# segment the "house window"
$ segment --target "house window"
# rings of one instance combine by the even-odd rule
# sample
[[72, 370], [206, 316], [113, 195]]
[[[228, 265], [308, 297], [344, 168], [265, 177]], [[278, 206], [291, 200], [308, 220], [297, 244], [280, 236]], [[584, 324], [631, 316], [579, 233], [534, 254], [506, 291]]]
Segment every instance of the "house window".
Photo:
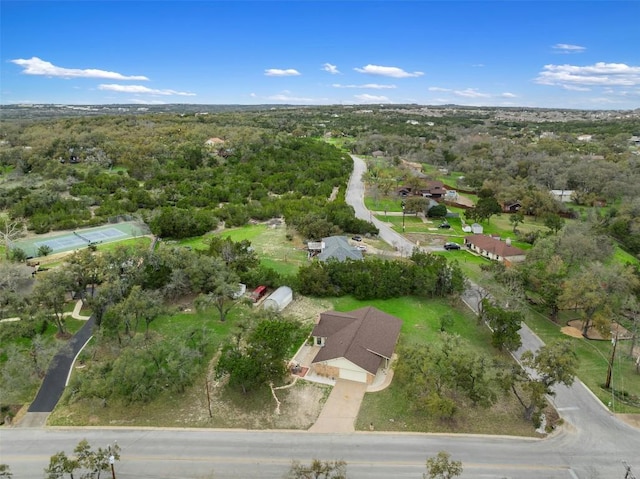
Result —
[[322, 337], [318, 337], [314, 338], [316, 339], [316, 345], [319, 346], [323, 346], [323, 344], [324, 342]]

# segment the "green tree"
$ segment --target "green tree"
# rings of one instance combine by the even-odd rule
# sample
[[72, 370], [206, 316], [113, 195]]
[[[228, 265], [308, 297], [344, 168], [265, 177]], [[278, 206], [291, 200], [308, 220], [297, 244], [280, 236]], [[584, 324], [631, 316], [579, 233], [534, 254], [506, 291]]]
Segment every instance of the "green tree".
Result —
[[101, 281], [103, 265], [98, 255], [87, 248], [74, 253], [68, 260], [68, 271], [72, 276], [78, 292], [82, 294], [83, 301], [85, 301], [87, 287], [91, 284], [91, 298], [95, 293], [95, 286]]
[[13, 475], [10, 469], [10, 466], [6, 464], [0, 464], [0, 478], [7, 479], [12, 479]]
[[44, 257], [49, 255], [53, 250], [50, 245], [44, 244], [39, 247], [37, 251], [37, 255], [39, 256], [43, 256]]
[[555, 235], [564, 227], [565, 221], [559, 214], [555, 213], [550, 213], [545, 215], [544, 222], [545, 226]]
[[100, 479], [101, 473], [106, 472], [111, 470], [111, 461], [120, 461], [120, 447], [115, 444], [104, 449], [100, 448], [93, 450], [86, 439], [82, 439], [78, 444], [74, 450], [75, 458], [69, 458], [64, 451], [58, 452], [50, 458], [49, 466], [44, 470], [47, 479], [63, 479], [67, 473], [71, 479], [77, 474], [83, 479]]
[[194, 257], [192, 262], [187, 269], [191, 282], [193, 291], [201, 293], [196, 302], [196, 306], [201, 310], [213, 307], [218, 311], [219, 315], [220, 321], [225, 321], [227, 313], [235, 306], [241, 303], [244, 300], [238, 296], [239, 287], [239, 278], [237, 274], [220, 259], [206, 256]]
[[280, 319], [264, 319], [255, 326], [244, 343], [240, 337], [235, 344], [228, 344], [223, 347], [216, 369], [216, 376], [221, 377], [228, 374], [230, 386], [239, 387], [245, 395], [262, 386], [281, 380], [286, 372], [286, 366], [285, 359], [290, 348], [298, 341], [303, 341], [303, 336], [299, 323]]
[[594, 326], [603, 334], [609, 334], [612, 317], [618, 316], [625, 299], [629, 296], [632, 291], [638, 287], [638, 279], [629, 267], [616, 264], [604, 265], [600, 263], [591, 263], [572, 275], [563, 283], [562, 292], [559, 298], [559, 303], [565, 307], [580, 309], [583, 321], [582, 333], [586, 338], [590, 328]]
[[423, 475], [423, 479], [451, 479], [461, 475], [463, 471], [462, 462], [460, 461], [452, 461], [450, 454], [445, 451], [441, 451], [434, 457], [427, 458], [426, 465], [427, 472]]
[[426, 208], [428, 207], [429, 201], [426, 197], [418, 196], [416, 197], [410, 197], [405, 200], [405, 206], [404, 208], [405, 214], [416, 214], [421, 212], [425, 212]]
[[27, 254], [22, 248], [14, 247], [15, 248], [11, 249], [10, 259], [17, 262], [24, 262], [27, 258]]
[[347, 463], [343, 460], [329, 461], [322, 461], [314, 458], [309, 465], [303, 464], [298, 461], [293, 461], [289, 470], [285, 478], [288, 479], [346, 479], [347, 475], [346, 471], [347, 467]]
[[518, 225], [524, 222], [524, 216], [522, 212], [519, 211], [509, 216], [509, 221], [513, 226], [513, 233], [516, 234]]
[[69, 274], [65, 271], [50, 271], [45, 275], [41, 276], [36, 283], [32, 295], [34, 306], [39, 305], [43, 307], [57, 326], [59, 335], [64, 335], [66, 332], [64, 324], [64, 310], [66, 302], [66, 294], [72, 290], [72, 280]]
[[208, 246], [207, 253], [213, 257], [222, 259], [227, 267], [238, 274], [244, 273], [257, 266], [260, 262], [256, 252], [251, 246], [251, 243], [247, 240], [243, 240], [235, 243], [230, 237], [222, 238], [218, 236], [213, 236], [207, 240]]
[[439, 218], [443, 218], [445, 217], [447, 213], [447, 209], [446, 205], [442, 204], [439, 204], [430, 208], [429, 208], [427, 213], [428, 217]]
[[504, 385], [510, 388], [524, 409], [524, 419], [533, 421], [538, 427], [541, 413], [546, 405], [546, 395], [554, 396], [553, 386], [560, 383], [569, 386], [573, 383], [578, 366], [578, 359], [569, 341], [558, 341], [541, 347], [536, 354], [530, 351], [525, 351], [521, 357], [521, 363], [525, 368], [529, 368], [534, 372], [531, 378], [525, 370], [516, 365], [510, 373], [504, 376]]
[[441, 419], [451, 419], [467, 399], [475, 405], [488, 406], [495, 402], [496, 395], [491, 384], [491, 379], [494, 372], [491, 361], [486, 358], [471, 351], [466, 343], [458, 337], [442, 332], [442, 342], [435, 344], [406, 346], [399, 351], [403, 360], [397, 365], [395, 373], [400, 386], [411, 400], [416, 409], [426, 411], [430, 414]]
[[[160, 295], [157, 291], [151, 291], [142, 289], [140, 285], [134, 285], [128, 295], [114, 307], [109, 318], [113, 321], [113, 326], [119, 329], [120, 325], [124, 326], [124, 333], [131, 338], [137, 333], [141, 321], [145, 322], [145, 334], [148, 334], [149, 326], [162, 312], [162, 301]], [[113, 331], [117, 334], [119, 332]]]
[[483, 313], [483, 320], [492, 328], [492, 345], [501, 350], [505, 349], [511, 351], [517, 350], [522, 345], [519, 332], [523, 318], [521, 313], [517, 311], [509, 311], [497, 306], [487, 299], [483, 299], [483, 304], [481, 309]]

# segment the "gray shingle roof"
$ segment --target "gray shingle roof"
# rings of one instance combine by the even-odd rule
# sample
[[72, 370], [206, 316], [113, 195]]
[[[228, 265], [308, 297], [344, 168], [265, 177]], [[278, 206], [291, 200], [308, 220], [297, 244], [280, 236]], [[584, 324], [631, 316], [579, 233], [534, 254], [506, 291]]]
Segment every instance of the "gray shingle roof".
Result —
[[363, 256], [361, 252], [351, 245], [349, 243], [346, 237], [342, 236], [333, 236], [331, 237], [323, 238], [324, 248], [321, 253], [317, 255], [317, 258], [322, 261], [326, 261], [330, 259], [335, 259], [339, 261], [344, 261], [347, 259], [358, 260], [362, 260]]

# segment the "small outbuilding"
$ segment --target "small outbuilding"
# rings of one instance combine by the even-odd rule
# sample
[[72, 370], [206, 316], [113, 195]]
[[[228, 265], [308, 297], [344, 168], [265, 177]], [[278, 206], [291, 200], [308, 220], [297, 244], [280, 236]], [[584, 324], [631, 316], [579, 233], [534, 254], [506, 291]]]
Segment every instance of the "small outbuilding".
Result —
[[293, 299], [293, 293], [291, 288], [286, 286], [281, 286], [270, 295], [266, 298], [263, 304], [263, 308], [279, 312], [281, 311], [289, 305]]

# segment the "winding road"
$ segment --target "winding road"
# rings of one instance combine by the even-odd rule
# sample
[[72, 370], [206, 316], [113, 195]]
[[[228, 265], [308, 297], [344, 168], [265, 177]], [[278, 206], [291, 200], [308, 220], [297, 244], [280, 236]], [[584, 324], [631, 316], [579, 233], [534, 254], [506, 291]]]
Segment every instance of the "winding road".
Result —
[[[262, 431], [115, 428], [30, 428], [2, 429], [0, 439], [0, 462], [9, 464], [16, 479], [42, 478], [49, 456], [59, 450], [71, 451], [80, 439], [85, 438], [95, 447], [104, 447], [116, 440], [122, 449], [116, 471], [118, 479], [137, 478], [281, 478], [294, 458], [307, 463], [312, 457], [326, 460], [343, 459], [348, 463], [348, 477], [357, 479], [420, 478], [425, 470], [425, 459], [441, 450], [449, 451], [454, 458], [463, 462], [464, 470], [462, 478], [579, 479], [625, 479], [624, 460], [630, 464], [636, 477], [640, 476], [640, 431], [620, 421], [606, 409], [579, 380], [570, 387], [556, 387], [555, 404], [566, 424], [547, 439], [463, 435], [363, 432], [347, 434], [316, 434], [305, 431]], [[368, 210], [364, 207], [361, 175], [365, 168], [364, 161], [354, 156], [354, 172], [350, 180], [347, 201], [354, 207], [359, 218], [370, 220]], [[374, 218], [373, 222], [380, 229], [380, 237], [409, 255], [414, 245]], [[518, 354], [527, 349], [536, 350], [542, 343], [526, 326], [522, 330], [523, 346]], [[473, 308], [478, 298], [470, 289], [463, 298]]]

